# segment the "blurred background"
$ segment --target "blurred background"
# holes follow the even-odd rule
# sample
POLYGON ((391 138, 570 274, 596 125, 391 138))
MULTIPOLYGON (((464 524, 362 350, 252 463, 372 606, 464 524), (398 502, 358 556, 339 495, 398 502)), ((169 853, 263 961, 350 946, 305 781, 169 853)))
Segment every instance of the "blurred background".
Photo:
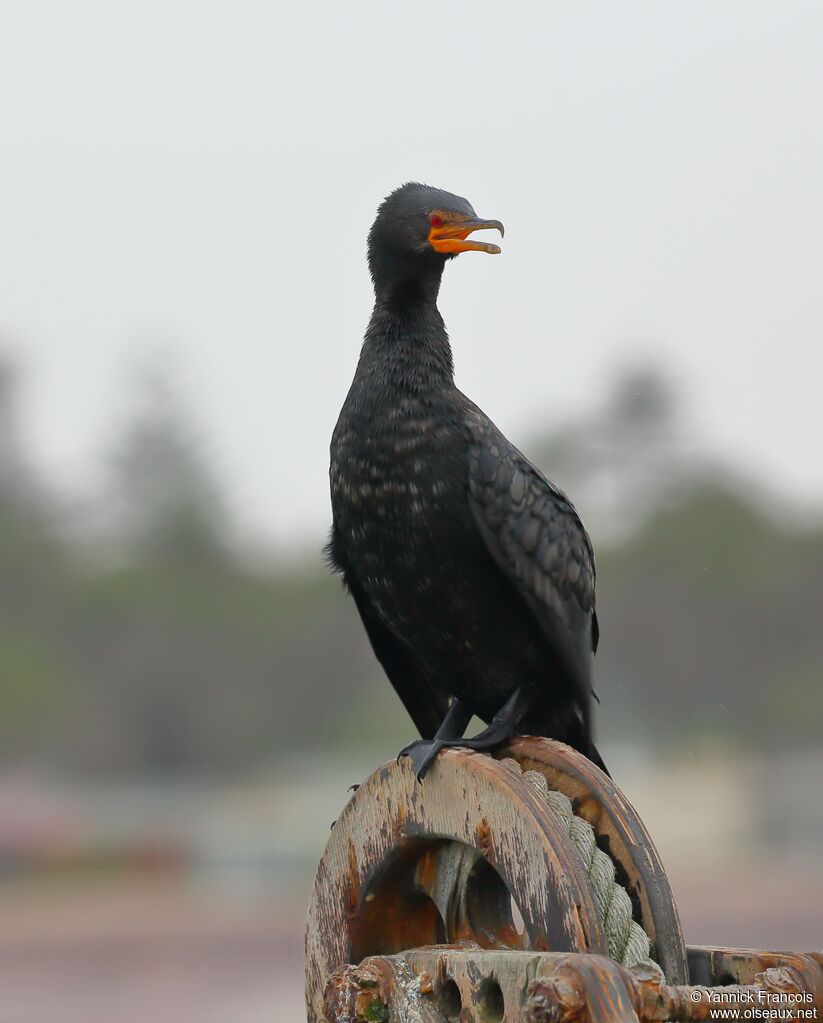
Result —
POLYGON ((347 790, 412 737, 412 728, 372 656, 354 611, 320 557, 328 522, 327 443, 350 380, 371 304, 364 238, 380 198, 404 180, 419 179, 468 196, 479 213, 507 224, 501 258, 464 258, 448 266, 441 303, 454 343, 458 383, 574 498, 598 550, 601 643, 597 665, 600 748, 652 832, 669 871, 689 942, 820 949, 823 740, 823 409, 823 199, 823 8, 813 2, 441 2, 341 4, 9 2, 0 11, 0 1022, 258 1022, 302 1019, 302 924, 314 869, 347 790))

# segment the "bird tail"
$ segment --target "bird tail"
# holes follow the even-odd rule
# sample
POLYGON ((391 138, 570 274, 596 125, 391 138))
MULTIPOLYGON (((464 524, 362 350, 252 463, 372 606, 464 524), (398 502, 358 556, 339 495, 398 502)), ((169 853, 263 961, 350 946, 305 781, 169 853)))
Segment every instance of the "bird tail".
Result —
POLYGON ((594 742, 590 742, 588 751, 585 754, 589 760, 593 763, 610 778, 612 777, 599 751, 594 742))
POLYGON ((611 775, 593 739, 590 714, 586 713, 587 708, 582 709, 569 704, 563 710, 552 715, 550 719, 541 722, 542 726, 537 733, 564 742, 585 756, 609 777, 611 775))

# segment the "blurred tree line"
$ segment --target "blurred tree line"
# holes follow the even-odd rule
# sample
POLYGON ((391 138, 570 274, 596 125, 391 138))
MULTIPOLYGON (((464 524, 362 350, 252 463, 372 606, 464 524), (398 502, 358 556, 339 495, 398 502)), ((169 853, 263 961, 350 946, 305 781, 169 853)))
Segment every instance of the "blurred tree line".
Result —
MULTIPOLYGON (((225 774, 331 743, 380 747, 384 754, 411 736, 411 726, 380 673, 352 607, 323 567, 319 536, 300 571, 248 555, 239 541, 211 466, 167 379, 160 372, 141 376, 132 413, 110 452, 107 496, 81 523, 62 497, 43 485, 30 463, 19 425, 17 376, 6 363, 0 365, 0 756, 5 763, 96 774, 225 774)), ((635 370, 620 378, 602 409, 525 447, 577 501, 598 550, 600 616, 603 636, 596 672, 604 732, 645 743, 682 743, 709 736, 765 747, 819 741, 823 701, 823 523, 802 529, 780 519, 745 482, 702 462, 691 452, 676 397, 658 372, 635 370)))

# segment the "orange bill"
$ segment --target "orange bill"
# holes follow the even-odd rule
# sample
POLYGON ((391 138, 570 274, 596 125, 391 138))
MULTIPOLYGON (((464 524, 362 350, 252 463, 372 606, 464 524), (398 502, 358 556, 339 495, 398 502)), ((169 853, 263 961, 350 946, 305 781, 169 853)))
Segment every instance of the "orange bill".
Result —
POLYGON ((470 240, 469 235, 478 230, 493 229, 500 231, 501 238, 504 234, 504 227, 499 220, 486 220, 465 217, 438 211, 437 219, 442 221, 441 225, 431 227, 428 237, 429 242, 436 252, 447 254, 455 254, 468 251, 480 251, 492 254, 499 254, 502 250, 495 244, 470 240))

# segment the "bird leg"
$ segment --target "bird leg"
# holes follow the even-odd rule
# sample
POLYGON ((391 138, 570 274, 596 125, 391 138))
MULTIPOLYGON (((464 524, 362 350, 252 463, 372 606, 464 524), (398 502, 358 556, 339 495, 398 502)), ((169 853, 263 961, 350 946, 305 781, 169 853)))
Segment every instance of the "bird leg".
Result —
POLYGON ((444 718, 433 739, 422 739, 411 742, 401 749, 397 757, 398 762, 402 757, 409 757, 412 761, 418 781, 422 780, 438 752, 448 744, 461 738, 472 716, 471 712, 466 709, 457 698, 454 698, 444 718))
POLYGON ((515 734, 520 721, 531 703, 532 693, 530 688, 520 686, 508 699, 486 728, 472 738, 463 738, 462 733, 471 717, 470 713, 461 707, 461 714, 456 713, 452 724, 450 717, 459 701, 455 700, 434 739, 430 740, 419 740, 410 744, 401 751, 398 757, 409 756, 415 765, 418 781, 422 779, 439 751, 444 748, 462 748, 476 750, 488 750, 505 742, 515 734), (459 731, 454 735, 454 727, 459 725, 459 731), (446 734, 448 724, 452 735, 446 734))
POLYGON ((515 690, 485 729, 472 738, 446 743, 450 746, 475 750, 485 750, 490 749, 505 742, 515 734, 520 721, 530 705, 532 696, 531 689, 522 686, 515 690))

